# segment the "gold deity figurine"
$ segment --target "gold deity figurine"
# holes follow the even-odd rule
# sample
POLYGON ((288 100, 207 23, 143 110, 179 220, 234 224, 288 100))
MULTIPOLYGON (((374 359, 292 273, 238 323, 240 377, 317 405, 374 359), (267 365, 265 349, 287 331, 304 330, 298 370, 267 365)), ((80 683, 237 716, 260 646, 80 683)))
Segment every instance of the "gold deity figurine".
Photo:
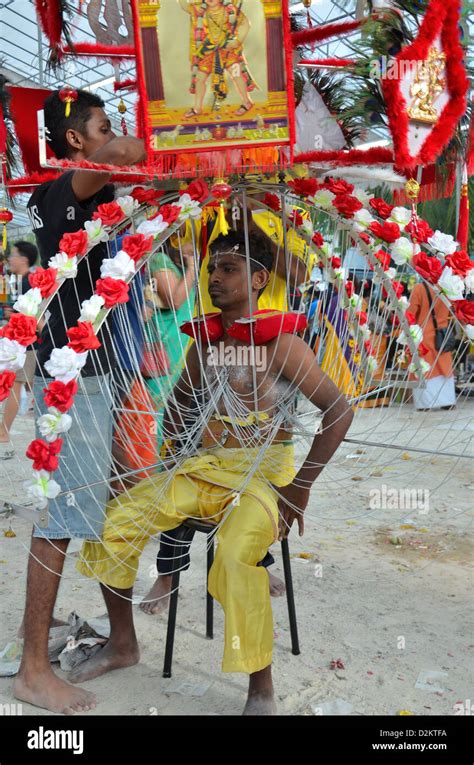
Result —
POLYGON ((407 110, 409 118, 416 121, 432 124, 437 122, 439 114, 434 104, 446 87, 446 81, 444 76, 446 55, 433 46, 429 51, 426 60, 418 64, 415 78, 410 87, 410 95, 413 99, 407 110))

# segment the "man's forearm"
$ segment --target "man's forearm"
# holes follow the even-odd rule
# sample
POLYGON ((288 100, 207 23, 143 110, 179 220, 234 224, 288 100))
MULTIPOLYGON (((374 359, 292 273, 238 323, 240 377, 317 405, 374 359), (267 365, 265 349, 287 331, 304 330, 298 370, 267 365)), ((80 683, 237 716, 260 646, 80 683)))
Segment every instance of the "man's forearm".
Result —
POLYGON ((294 480, 299 487, 306 489, 310 488, 325 466, 330 460, 344 438, 349 428, 353 418, 353 413, 351 407, 334 407, 326 412, 323 417, 321 431, 316 434, 309 452, 294 480))

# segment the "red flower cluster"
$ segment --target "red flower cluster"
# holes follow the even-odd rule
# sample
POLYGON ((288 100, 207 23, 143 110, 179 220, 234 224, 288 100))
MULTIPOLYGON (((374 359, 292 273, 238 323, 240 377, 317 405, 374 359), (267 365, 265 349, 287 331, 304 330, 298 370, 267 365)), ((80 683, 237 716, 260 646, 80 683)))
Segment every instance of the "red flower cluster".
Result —
POLYGON ((103 226, 114 226, 121 222, 125 217, 123 210, 117 202, 112 202, 99 205, 92 215, 92 220, 100 219, 103 226))
POLYGON ((62 413, 66 412, 72 407, 78 388, 78 383, 74 380, 72 380, 66 384, 60 381, 52 381, 47 388, 43 388, 44 397, 44 401, 47 407, 55 407, 62 413))
POLYGON ((426 242, 433 234, 433 230, 432 230, 427 222, 420 218, 419 217, 416 223, 413 220, 408 223, 405 228, 405 232, 411 235, 413 239, 420 243, 426 242))
POLYGON ((423 252, 420 252, 413 257, 412 264, 416 271, 431 284, 437 284, 443 270, 443 266, 440 260, 434 256, 430 256, 423 252))
POLYGON ((454 302, 456 316, 461 323, 466 324, 474 324, 474 302, 469 300, 463 299, 465 300, 458 300, 454 302))
POLYGON ((378 216, 386 220, 390 215, 393 209, 393 205, 388 204, 386 201, 381 198, 371 198, 369 202, 370 206, 378 216))
POLYGON ((153 219, 160 215, 162 216, 164 222, 168 223, 168 225, 172 225, 178 218, 182 208, 176 205, 170 204, 165 204, 160 207, 155 214, 150 217, 150 219, 153 219))
POLYGON ((295 194, 306 197, 314 195, 319 187, 318 181, 315 178, 301 179, 298 178, 288 182, 288 186, 294 190, 295 194))
POLYGON ((82 353, 99 348, 101 344, 94 332, 94 328, 90 322, 84 322, 78 321, 77 326, 68 329, 66 333, 69 339, 68 346, 72 348, 77 353, 82 353))
POLYGON ((31 288, 39 288, 43 299, 48 297, 53 294, 56 288, 57 269, 52 268, 44 269, 38 266, 33 273, 30 273, 28 277, 31 288))
POLYGON ((26 452, 26 456, 33 461, 33 470, 45 470, 49 472, 54 472, 58 467, 59 462, 58 458, 63 442, 62 438, 57 438, 54 442, 48 443, 42 439, 36 439, 31 442, 26 452))
POLYGON ((280 211, 281 207, 280 202, 280 198, 276 194, 270 193, 266 193, 262 201, 263 203, 271 209, 277 212, 280 211))
POLYGON ((9 395, 12 387, 15 380, 16 376, 15 372, 11 371, 5 371, 0 374, 0 401, 5 400, 9 395))
POLYGON ((352 218, 356 212, 362 208, 363 204, 356 197, 349 194, 338 194, 333 201, 333 205, 344 218, 352 218))
POLYGON ((324 243, 324 240, 322 236, 319 232, 314 232, 313 236, 312 237, 312 242, 318 247, 322 247, 324 243))
POLYGON ((354 293, 355 287, 354 288, 354 283, 351 281, 347 281, 345 284, 345 289, 348 297, 350 298, 354 293))
POLYGON ((37 335, 37 321, 35 317, 31 316, 27 316, 21 313, 12 313, 8 323, 0 332, 0 335, 11 340, 14 340, 23 346, 27 346, 35 342, 37 335))
POLYGON ((204 202, 210 195, 209 187, 205 181, 197 179, 190 183, 188 187, 182 191, 180 195, 187 193, 191 198, 193 200, 200 202, 204 202))
POLYGON ((137 201, 141 204, 146 203, 155 206, 157 206, 161 197, 163 196, 164 192, 163 190, 158 190, 153 188, 147 189, 143 187, 136 187, 131 191, 130 195, 137 201))
POLYGON ((333 256, 331 259, 331 264, 333 268, 340 268, 341 266, 341 259, 337 256, 333 256))
POLYGON ((126 303, 129 299, 129 285, 124 281, 120 279, 115 279, 111 277, 96 280, 96 294, 104 298, 106 308, 110 308, 119 303, 126 303))
POLYGON ((463 249, 445 257, 445 265, 452 269, 453 273, 463 278, 467 275, 468 271, 474 268, 474 261, 472 261, 467 253, 463 249))
POLYGON ((64 234, 59 243, 59 250, 67 254, 69 258, 82 255, 87 251, 88 243, 88 237, 87 233, 83 228, 78 231, 64 234))
POLYGON ((390 266, 391 258, 390 254, 382 249, 381 249, 374 253, 374 257, 378 260, 384 271, 388 270, 390 266))
POLYGON ((378 238, 383 240, 389 243, 393 243, 395 241, 399 238, 401 234, 400 229, 397 223, 384 222, 383 224, 376 221, 371 223, 369 227, 370 231, 378 238))
POLYGON ((121 249, 125 251, 134 262, 136 263, 147 253, 151 251, 153 244, 153 237, 145 237, 145 235, 139 233, 136 234, 125 236, 122 241, 121 249))
POLYGON ((330 177, 325 180, 324 186, 329 190, 336 195, 344 194, 351 194, 354 189, 354 185, 347 182, 343 179, 337 179, 330 177))

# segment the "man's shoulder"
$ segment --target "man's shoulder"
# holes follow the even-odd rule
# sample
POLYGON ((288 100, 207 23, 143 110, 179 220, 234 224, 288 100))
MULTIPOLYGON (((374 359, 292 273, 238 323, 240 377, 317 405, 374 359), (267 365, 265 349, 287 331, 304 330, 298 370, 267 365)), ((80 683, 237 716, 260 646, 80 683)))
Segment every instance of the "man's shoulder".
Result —
POLYGON ((44 200, 45 196, 57 191, 59 192, 63 189, 65 185, 69 184, 73 172, 69 171, 51 180, 45 182, 39 185, 32 194, 27 204, 27 207, 37 206, 44 200))

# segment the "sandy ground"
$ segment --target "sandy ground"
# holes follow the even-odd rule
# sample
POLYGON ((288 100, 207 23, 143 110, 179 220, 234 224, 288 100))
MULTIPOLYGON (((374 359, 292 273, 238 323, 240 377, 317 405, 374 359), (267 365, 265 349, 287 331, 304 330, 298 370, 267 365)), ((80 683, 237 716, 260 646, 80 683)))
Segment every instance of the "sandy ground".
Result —
MULTIPOLYGON (((472 683, 472 510, 474 495, 474 473, 471 460, 345 443, 315 485, 306 516, 306 533, 301 540, 293 530, 290 543, 301 649, 300 656, 292 656, 285 598, 273 599, 275 631, 274 677, 280 714, 311 715, 335 711, 328 704, 340 698, 351 706, 343 708, 353 715, 393 715, 404 709, 416 714, 454 715, 454 704, 474 699, 472 683), (392 507, 388 490, 410 488, 423 492, 423 507, 392 507), (426 690, 415 687, 420 671, 446 673, 426 690), (345 668, 330 669, 331 660, 342 659, 345 668)), ((193 542, 191 568, 182 578, 172 679, 162 679, 166 618, 148 616, 135 608, 136 626, 142 653, 140 664, 87 683, 100 702, 94 714, 137 715, 240 714, 245 700, 247 680, 244 675, 223 675, 220 670, 223 641, 223 616, 218 604, 215 610, 215 640, 205 639, 205 567, 203 534, 193 542), (172 689, 183 682, 190 684, 180 694, 172 689), (198 683, 202 696, 194 695, 198 683)), ((461 402, 455 412, 415 413, 409 404, 383 410, 358 412, 350 432, 351 438, 473 455, 468 443, 472 436, 474 403, 461 402)), ((10 523, 0 514, 0 562, 1 610, 0 647, 13 637, 22 616, 30 523, 15 517, 11 523, 17 537, 4 537, 10 523)), ((55 614, 64 620, 73 608, 86 619, 103 614, 104 607, 97 583, 82 579, 73 569, 79 544, 74 541, 69 553, 55 614)), ((22 457, 0 464, 1 497, 20 497, 29 462, 22 457)), ((153 582, 157 542, 151 541, 142 558, 136 589, 137 602, 153 582)), ((20 455, 33 432, 32 414, 16 419, 13 437, 20 455)), ((0 678, 0 703, 12 702, 11 678, 0 678)), ((272 570, 282 576, 280 545, 273 546, 276 563, 272 570)), ((39 710, 24 703, 23 714, 40 714, 39 710)))

